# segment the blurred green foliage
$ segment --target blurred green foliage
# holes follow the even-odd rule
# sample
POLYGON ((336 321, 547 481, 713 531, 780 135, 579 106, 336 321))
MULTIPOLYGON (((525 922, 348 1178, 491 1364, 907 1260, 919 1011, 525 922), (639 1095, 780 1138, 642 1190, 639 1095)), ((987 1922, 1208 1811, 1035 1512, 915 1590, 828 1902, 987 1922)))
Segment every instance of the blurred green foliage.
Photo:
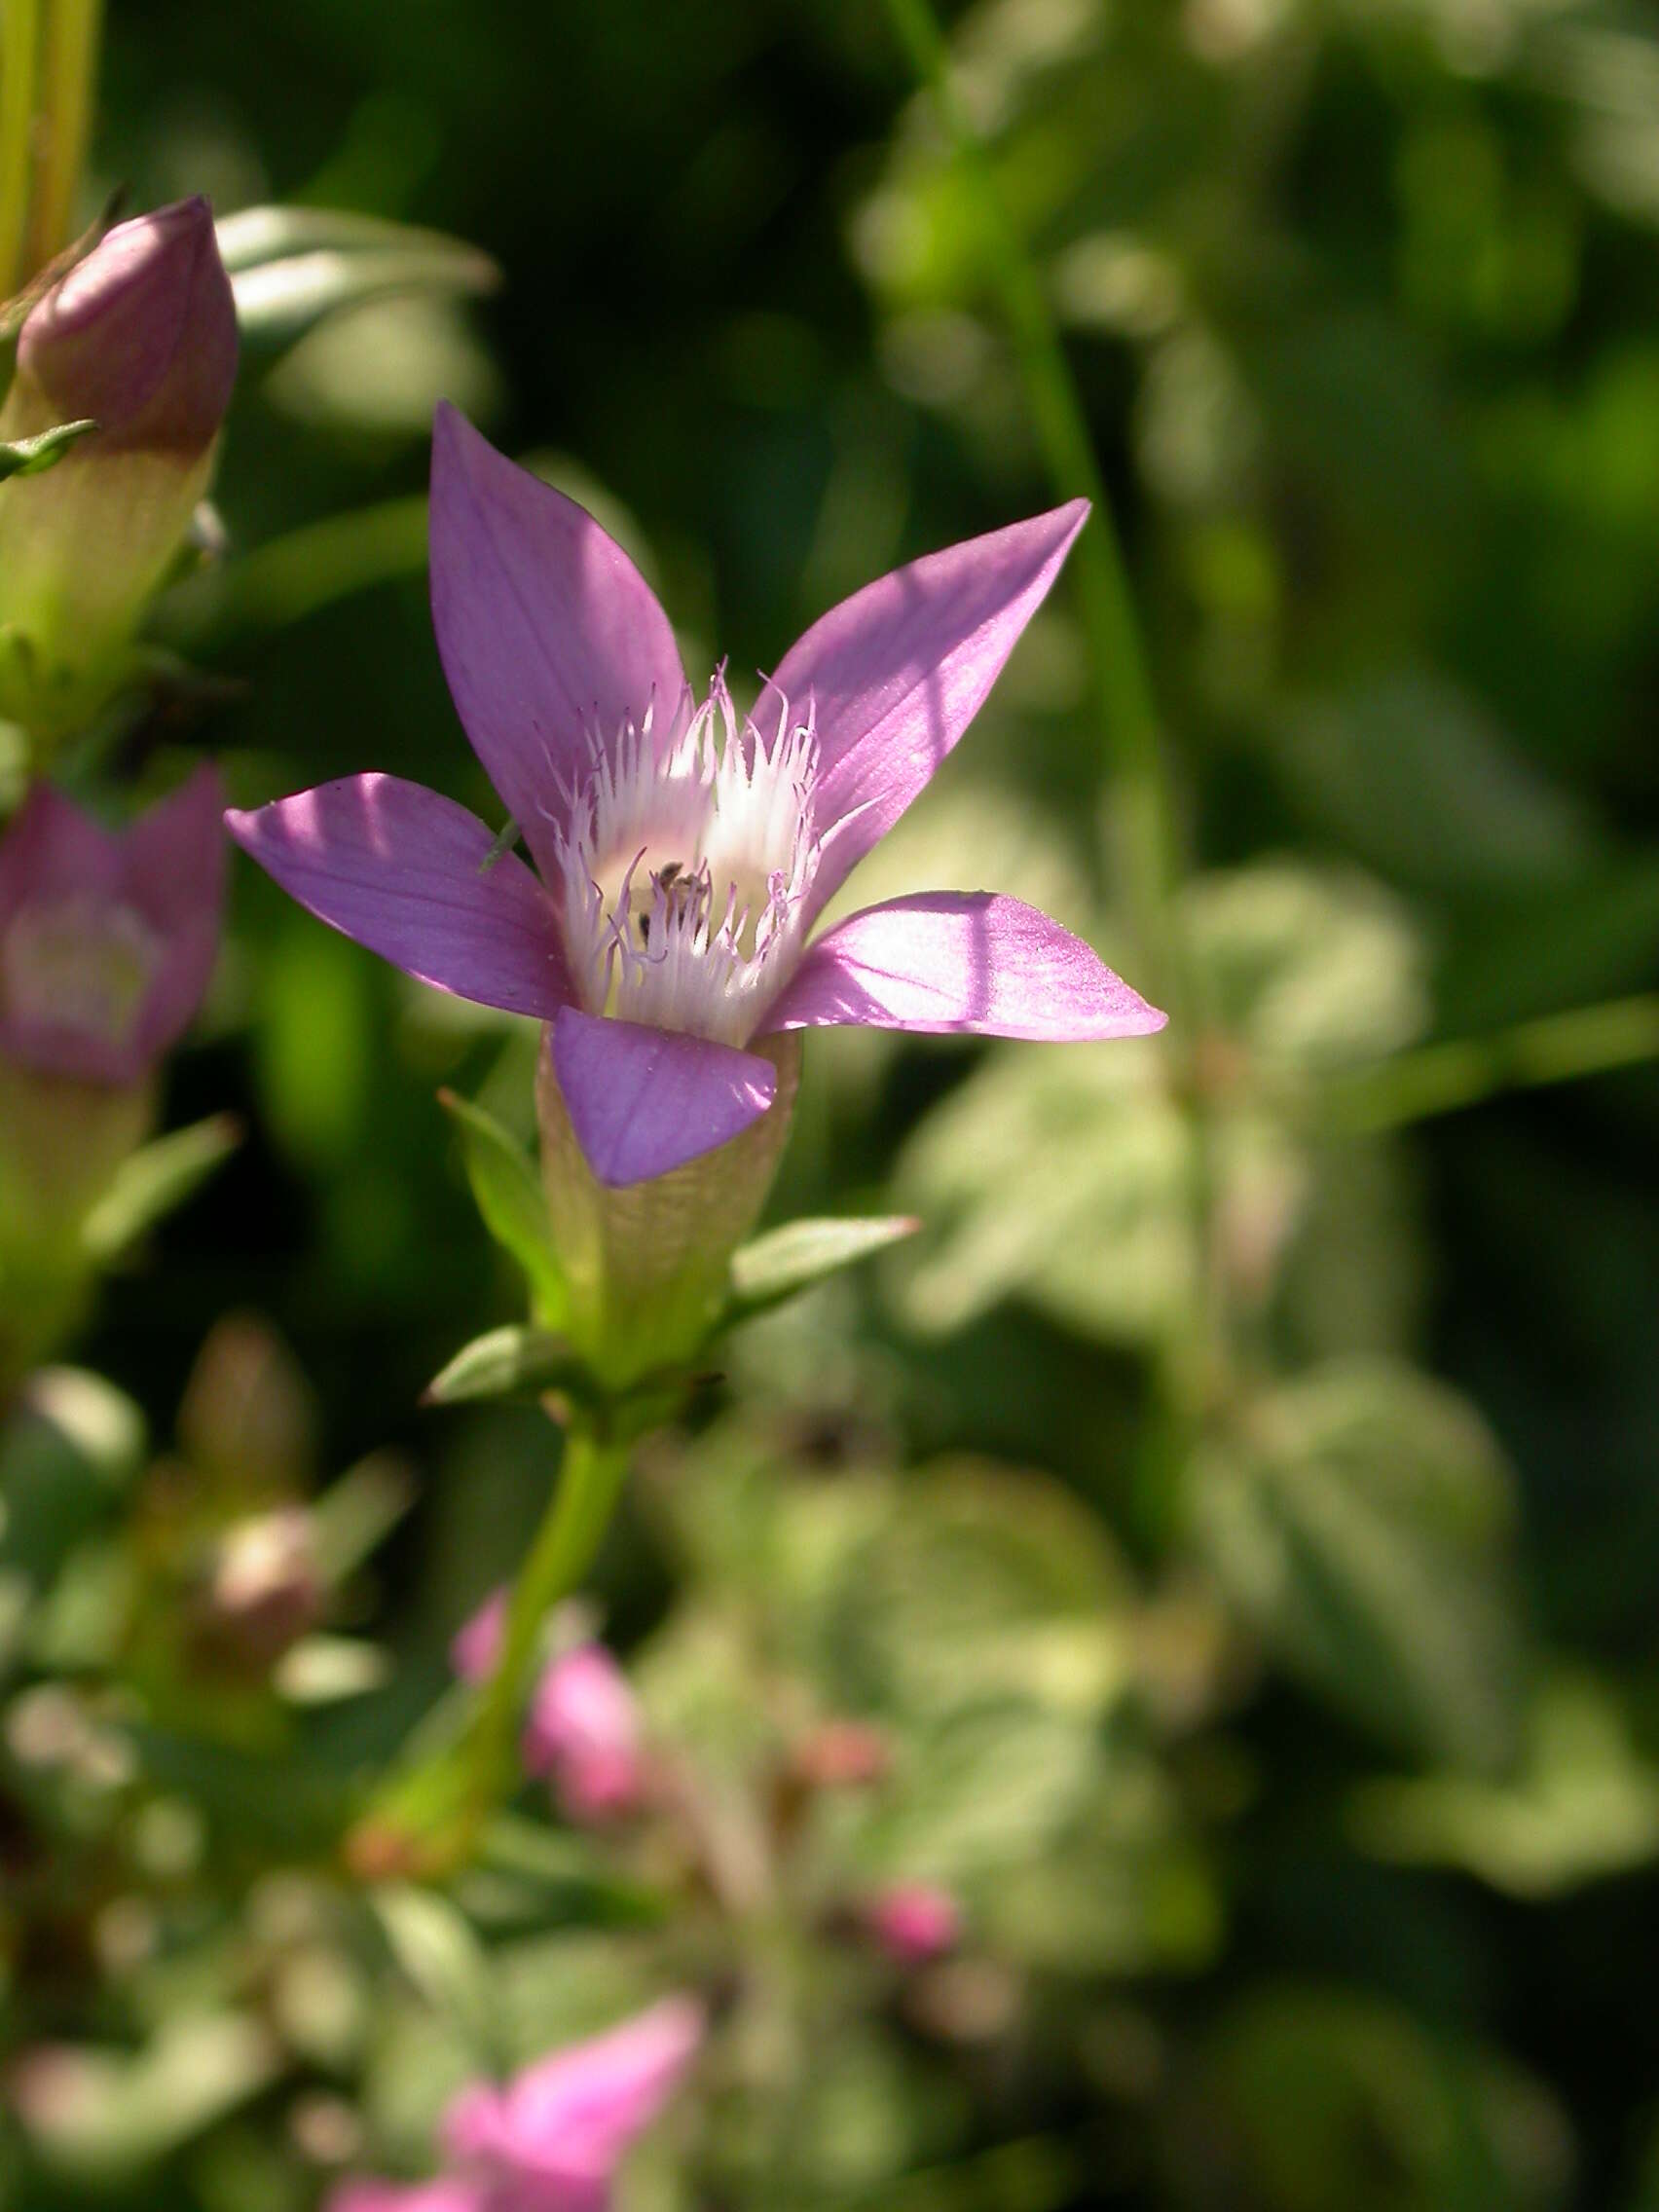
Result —
MULTIPOLYGON (((1162 919, 1189 986, 1170 1045, 969 1050, 851 1031, 815 1040, 774 1216, 914 1212, 919 1235, 724 1342, 725 1379, 644 1461, 593 1591, 685 1794, 681 1818, 615 1842, 560 1827, 532 1791, 450 1891, 353 1887, 331 1856, 346 1807, 447 1689, 446 1639, 522 1552, 558 1460, 536 1408, 417 1403, 462 1343, 527 1315, 520 1269, 483 1235, 468 1190, 535 1278, 512 1141, 530 1137, 534 1034, 406 983, 239 871, 233 933, 199 1042, 172 1072, 168 1143, 107 1235, 122 1246, 202 1168, 229 1111, 247 1136, 207 1188, 132 1250, 69 1369, 37 1376, 0 1438, 0 2008, 15 2120, 0 2141, 0 2204, 301 2212, 342 2164, 421 2173, 444 2093, 689 1980, 725 2001, 716 2059, 627 2174, 623 2212, 722 2205, 1070 2212, 1097 2206, 1469 2208, 1659 2204, 1659 2042, 1649 1999, 1659 1903, 1658 1078, 1640 1067, 1510 1096, 1509 1079, 1571 1073, 1555 1029, 1517 1060, 1509 1027, 1659 985, 1659 42, 1640 13, 1561 0, 981 0, 950 25, 961 103, 1062 339, 1145 614, 1168 779, 1191 864, 1162 919), (894 1878, 944 1882, 966 1906, 962 1951, 905 1978, 857 1937, 859 1899, 894 1878), (843 1721, 876 1732, 884 1772, 861 1788, 806 1788, 801 1748, 843 1721)), ((120 761, 142 782, 211 747, 243 803, 355 768, 386 767, 488 804, 444 691, 423 600, 425 427, 441 394, 588 501, 639 555, 700 661, 768 669, 813 613, 899 559, 1047 504, 1052 493, 985 249, 984 211, 875 0, 629 0, 535 11, 508 0, 303 0, 265 14, 116 0, 109 24, 95 182, 399 221, 470 241, 500 270, 351 224, 297 231, 263 297, 215 496, 234 557, 177 586, 158 634, 237 692, 124 730, 120 761)), ((859 904, 923 881, 1007 889, 1060 915, 1140 980, 1119 862, 1123 801, 1077 594, 1062 584, 947 771, 854 886, 859 904)), ((1641 1006, 1585 1064, 1641 1056, 1641 1006)))

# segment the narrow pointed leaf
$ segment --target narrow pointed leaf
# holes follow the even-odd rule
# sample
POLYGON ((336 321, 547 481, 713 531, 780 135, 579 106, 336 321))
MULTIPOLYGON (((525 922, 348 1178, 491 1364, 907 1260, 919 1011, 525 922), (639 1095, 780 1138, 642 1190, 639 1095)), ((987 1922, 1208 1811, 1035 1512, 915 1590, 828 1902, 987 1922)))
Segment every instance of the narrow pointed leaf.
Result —
POLYGON ((400 1457, 389 1452, 375 1452, 347 1471, 311 1507, 313 1553, 320 1572, 331 1584, 342 1582, 366 1560, 408 1510, 413 1500, 414 1487, 409 1470, 400 1457))
POLYGON ((723 1319, 728 1325, 763 1311, 820 1280, 912 1235, 921 1224, 912 1216, 807 1219, 789 1223, 753 1240, 735 1253, 731 1263, 731 1294, 723 1319))
POLYGON ((129 1157, 119 1168, 108 1190, 89 1216, 81 1234, 87 1255, 102 1263, 115 1258, 160 1219, 182 1204, 241 1142, 242 1128, 235 1117, 221 1113, 159 1139, 129 1157))
POLYGON ((0 480, 13 476, 38 474, 52 467, 81 438, 99 427, 94 420, 88 418, 59 424, 38 434, 9 442, 0 442, 0 480))
POLYGON ((568 1301, 567 1287, 553 1240, 546 1201, 535 1164, 509 1132, 482 1108, 443 1089, 438 1099, 455 1124, 461 1141, 467 1179, 484 1224, 494 1238, 519 1265, 530 1284, 535 1314, 543 1325, 556 1326, 563 1320, 568 1301))
POLYGON ((535 1395, 548 1390, 567 1390, 578 1395, 592 1392, 591 1377, 564 1340, 541 1328, 511 1324, 485 1333, 461 1348, 431 1382, 424 1395, 427 1404, 447 1404, 493 1397, 535 1395))

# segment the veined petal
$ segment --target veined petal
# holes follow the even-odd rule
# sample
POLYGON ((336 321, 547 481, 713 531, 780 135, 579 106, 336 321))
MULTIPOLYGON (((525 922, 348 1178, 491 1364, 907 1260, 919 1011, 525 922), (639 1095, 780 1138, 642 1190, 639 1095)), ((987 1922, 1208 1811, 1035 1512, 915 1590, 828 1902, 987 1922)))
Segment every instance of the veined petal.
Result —
POLYGON ((813 700, 822 759, 814 811, 823 848, 809 905, 815 915, 856 864, 897 822, 963 734, 1058 571, 1089 510, 1082 499, 923 558, 864 588, 820 618, 787 653, 773 681, 795 712, 813 700))
POLYGON ((324 785, 249 812, 228 812, 226 824, 240 844, 290 895, 325 922, 425 982, 476 1002, 547 1019, 571 996, 551 903, 529 868, 511 853, 498 853, 489 828, 455 801, 395 776, 369 774, 324 785))
POLYGON ((771 1104, 777 1083, 773 1068, 763 1057, 692 1036, 587 1014, 567 1005, 554 1019, 551 1050, 558 1086, 586 1161, 599 1183, 616 1188, 653 1179, 723 1144, 756 1120, 771 1104))
POLYGON ((866 1025, 933 1033, 968 1033, 1044 1041, 1080 1041, 1147 1034, 1162 1028, 1167 1018, 1108 969, 1088 945, 1039 911, 1012 898, 986 893, 919 894, 856 913, 812 944, 766 1022, 768 1030, 835 1025, 866 1025))
POLYGON ((587 732, 594 728, 611 742, 624 719, 671 719, 679 708, 685 680, 669 619, 633 562, 583 508, 498 453, 453 407, 436 411, 431 470, 430 582, 434 630, 451 693, 469 739, 548 882, 557 881, 553 830, 567 811, 560 791, 583 780, 590 765, 587 732))

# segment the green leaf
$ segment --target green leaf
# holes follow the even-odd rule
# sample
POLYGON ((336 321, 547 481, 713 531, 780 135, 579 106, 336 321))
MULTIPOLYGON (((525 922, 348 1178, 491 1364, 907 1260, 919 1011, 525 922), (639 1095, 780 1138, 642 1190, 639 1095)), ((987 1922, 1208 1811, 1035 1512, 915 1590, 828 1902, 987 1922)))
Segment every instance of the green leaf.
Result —
POLYGON ((482 296, 495 289, 500 277, 496 264, 479 249, 444 235, 360 217, 334 217, 298 222, 293 210, 251 210, 219 228, 231 234, 235 261, 230 275, 241 336, 256 343, 286 344, 333 311, 394 295, 448 294, 482 296))
POLYGON ((498 2055, 496 2030, 498 2008, 489 1957, 468 1921, 452 1902, 430 1891, 396 1884, 375 1892, 371 1904, 399 1967, 433 2009, 455 2023, 483 2061, 490 2062, 498 2055))
POLYGON ((544 1330, 527 1325, 505 1325, 475 1338, 454 1356, 424 1393, 424 1403, 447 1404, 485 1398, 540 1394, 548 1390, 568 1390, 579 1395, 591 1392, 592 1382, 588 1371, 564 1340, 544 1330))
POLYGON ((1570 1673, 1545 1682, 1528 1718, 1527 1741, 1518 1771, 1495 1781, 1458 1773, 1382 1780, 1364 1785, 1351 1800, 1349 1825, 1361 1846, 1382 1859, 1404 1864, 1451 1866, 1473 1874, 1494 1888, 1523 1899, 1548 1898, 1652 1862, 1659 1853, 1659 1771, 1641 1755, 1612 1691, 1590 1676, 1570 1673))
POLYGON ((921 1224, 914 1216, 890 1217, 803 1219, 783 1226, 751 1241, 734 1254, 731 1263, 731 1295, 721 1321, 728 1326, 768 1309, 817 1281, 914 1234, 921 1224))
POLYGON ((568 1307, 567 1288, 551 1230, 546 1201, 535 1164, 506 1129, 483 1109, 446 1089, 439 1092, 439 1101, 454 1122, 461 1139, 467 1179, 487 1230, 520 1266, 530 1284, 535 1315, 544 1326, 557 1327, 568 1307))
POLYGON ((183 1203, 242 1140, 242 1126, 234 1116, 219 1114, 158 1139, 126 1159, 83 1226, 82 1239, 87 1255, 101 1264, 114 1259, 158 1220, 183 1203))
POLYGON ((93 419, 82 419, 55 426, 43 432, 12 442, 0 442, 0 480, 10 477, 39 474, 53 467, 77 440, 99 427, 93 419))
POLYGON ((1328 1364, 1249 1403, 1193 1463, 1188 1497, 1192 1529, 1223 1590, 1292 1673, 1386 1739, 1413 1753, 1489 1768, 1501 1764, 1516 1750, 1520 1716, 1520 1641, 1512 1583, 1513 1502, 1509 1473, 1479 1415, 1455 1393, 1401 1365, 1358 1360, 1328 1364))

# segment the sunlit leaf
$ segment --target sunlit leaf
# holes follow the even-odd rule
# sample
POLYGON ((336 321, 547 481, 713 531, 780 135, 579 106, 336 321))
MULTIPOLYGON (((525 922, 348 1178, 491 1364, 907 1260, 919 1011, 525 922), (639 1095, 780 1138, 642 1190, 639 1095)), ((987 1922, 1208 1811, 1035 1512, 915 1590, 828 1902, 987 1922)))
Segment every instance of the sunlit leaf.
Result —
POLYGON ((1659 1853, 1659 1770, 1639 1751, 1613 1693, 1588 1676, 1564 1674, 1543 1684, 1528 1716, 1523 1756, 1515 1774, 1496 1781, 1451 1773, 1363 1785, 1351 1803, 1350 1826, 1363 1847, 1389 1861, 1458 1867, 1512 1895, 1530 1899, 1553 1896, 1651 1862, 1659 1853))
POLYGON ((913 1234, 921 1224, 912 1216, 854 1219, 796 1220, 741 1246, 731 1260, 731 1294, 723 1318, 732 1324, 763 1311, 810 1285, 913 1234))
POLYGON ((564 1340, 542 1329, 522 1325, 506 1325, 481 1335, 460 1350, 426 1388, 426 1403, 447 1404, 476 1399, 533 1395, 558 1389, 581 1391, 592 1386, 588 1372, 564 1340))
POLYGON ((1246 1402, 1193 1463, 1188 1497, 1193 1531, 1223 1589, 1291 1671, 1387 1740, 1419 1754, 1493 1767, 1516 1749, 1521 1694, 1520 1634, 1512 1576, 1513 1497, 1506 1467, 1477 1413, 1455 1393, 1403 1366, 1356 1361, 1329 1365, 1246 1402))

